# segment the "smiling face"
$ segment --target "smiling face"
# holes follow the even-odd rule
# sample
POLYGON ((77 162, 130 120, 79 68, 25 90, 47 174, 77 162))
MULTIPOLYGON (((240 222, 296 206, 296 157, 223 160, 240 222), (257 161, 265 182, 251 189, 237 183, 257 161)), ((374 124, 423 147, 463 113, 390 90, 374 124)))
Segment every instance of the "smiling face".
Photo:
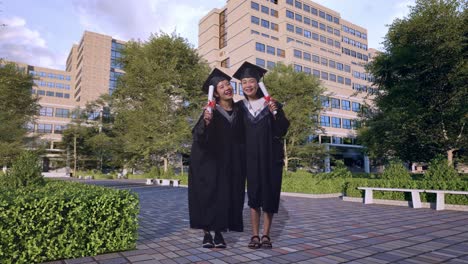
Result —
POLYGON ((233 89, 229 81, 228 80, 225 80, 221 81, 217 84, 215 92, 214 91, 214 96, 218 98, 219 100, 226 101, 232 100, 233 96, 233 89))
POLYGON ((248 99, 258 99, 257 93, 258 87, 258 83, 256 79, 257 78, 243 78, 241 81, 244 94, 248 99))

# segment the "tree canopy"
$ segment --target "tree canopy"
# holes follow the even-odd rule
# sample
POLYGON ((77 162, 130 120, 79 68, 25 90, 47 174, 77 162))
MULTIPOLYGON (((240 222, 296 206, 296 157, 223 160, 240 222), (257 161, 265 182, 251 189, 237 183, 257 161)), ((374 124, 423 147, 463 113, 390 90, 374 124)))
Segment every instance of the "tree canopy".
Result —
POLYGON ((368 147, 371 157, 378 158, 396 157, 406 161, 429 161, 438 154, 446 155, 450 161, 454 152, 467 148, 468 91, 467 39, 468 35, 467 18, 467 2, 460 0, 417 0, 409 15, 402 19, 396 19, 390 26, 384 42, 384 51, 378 54, 368 68, 375 78, 375 84, 380 90, 374 101, 375 108, 367 113, 364 120, 365 127, 360 131, 360 139, 368 147))
POLYGON ((209 71, 209 67, 203 62, 201 58, 185 39, 174 34, 162 34, 152 35, 147 42, 130 41, 122 52, 125 75, 119 78, 118 87, 113 96, 115 116, 114 128, 125 152, 124 155, 129 163, 153 166, 175 154, 185 152, 191 140, 190 125, 195 116, 194 110, 199 111, 201 107, 202 97, 201 86, 209 71))
POLYGON ((320 81, 313 76, 302 72, 296 72, 292 65, 286 65, 279 62, 265 77, 265 83, 269 92, 275 99, 284 104, 284 110, 287 117, 290 122, 290 126, 287 134, 285 138, 285 170, 289 167, 318 165, 322 163, 323 159, 324 150, 319 146, 307 141, 308 137, 315 134, 319 129, 316 117, 321 109, 320 95, 324 92, 324 88, 320 85, 320 81))
POLYGON ((25 139, 27 132, 27 123, 33 121, 33 116, 38 113, 39 106, 37 97, 31 96, 31 90, 33 86, 33 77, 28 74, 23 69, 19 69, 17 65, 12 63, 5 63, 0 60, 0 137, 0 164, 6 165, 10 163, 14 157, 25 147, 25 139))

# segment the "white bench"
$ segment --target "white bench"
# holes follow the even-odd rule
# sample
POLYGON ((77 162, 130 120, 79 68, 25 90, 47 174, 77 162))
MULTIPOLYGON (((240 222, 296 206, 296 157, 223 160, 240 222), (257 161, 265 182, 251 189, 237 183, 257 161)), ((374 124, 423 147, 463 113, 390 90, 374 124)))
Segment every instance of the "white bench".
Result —
POLYGON ((389 188, 369 187, 358 187, 358 189, 363 190, 365 190, 365 193, 364 204, 372 204, 373 202, 373 191, 389 191, 406 192, 410 192, 412 196, 412 202, 413 208, 422 208, 421 200, 420 197, 420 193, 425 191, 426 190, 412 189, 407 189, 389 188))
POLYGON ((436 199, 436 210, 444 210, 445 208, 445 194, 461 194, 468 195, 468 191, 459 191, 441 190, 425 190, 426 193, 435 193, 437 194, 436 199))
POLYGON ((174 179, 156 179, 157 184, 163 186, 169 186, 178 187, 180 185, 180 181, 182 180, 174 179))

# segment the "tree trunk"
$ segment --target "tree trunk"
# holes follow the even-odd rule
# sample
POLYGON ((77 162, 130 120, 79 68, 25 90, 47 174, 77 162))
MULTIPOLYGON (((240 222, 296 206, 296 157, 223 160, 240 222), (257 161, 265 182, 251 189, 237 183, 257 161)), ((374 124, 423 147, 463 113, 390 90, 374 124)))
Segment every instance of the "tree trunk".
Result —
POLYGON ((7 171, 7 167, 5 164, 3 167, 3 173, 6 173, 7 171))
POLYGON ((168 170, 168 160, 165 156, 163 159, 164 163, 164 173, 166 174, 168 170))
POLYGON ((77 161, 77 147, 76 149, 77 140, 76 133, 74 136, 74 165, 73 176, 74 174, 76 178, 77 161))
POLYGON ((449 149, 451 150, 447 150, 447 155, 448 165, 451 166, 453 165, 453 152, 457 149, 449 149))
POLYGON ((286 139, 284 139, 284 170, 287 171, 288 171, 288 160, 289 162, 288 157, 287 148, 286 139))
POLYGON ((185 174, 184 173, 183 162, 183 156, 181 153, 181 175, 185 174))

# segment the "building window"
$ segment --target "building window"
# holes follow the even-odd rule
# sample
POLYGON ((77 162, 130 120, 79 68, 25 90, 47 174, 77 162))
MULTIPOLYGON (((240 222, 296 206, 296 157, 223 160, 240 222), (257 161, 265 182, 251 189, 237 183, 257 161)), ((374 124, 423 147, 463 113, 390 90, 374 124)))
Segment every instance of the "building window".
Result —
POLYGON ((52 133, 52 125, 50 124, 38 124, 37 127, 37 132, 40 133, 52 133))
POLYGON ((296 0, 295 3, 295 7, 301 9, 302 9, 302 3, 296 0))
POLYGON ((302 66, 300 65, 294 64, 294 70, 297 72, 302 72, 302 66))
POLYGON ((64 94, 61 92, 56 92, 55 95, 55 97, 62 98, 64 97, 64 94))
POLYGON ((327 14, 326 13, 326 17, 327 21, 332 22, 333 22, 333 17, 331 15, 327 14))
POLYGON ((320 71, 319 70, 315 70, 314 68, 313 73, 313 75, 318 78, 320 78, 320 71))
POLYGON ((328 73, 327 72, 323 72, 322 70, 321 74, 321 78, 325 80, 328 80, 328 73))
POLYGON ((352 111, 357 112, 361 111, 360 110, 360 103, 354 102, 352 104, 352 111))
POLYGON ((236 94, 237 94, 237 83, 234 81, 230 81, 230 84, 233 89, 233 93, 236 94))
POLYGON ((34 132, 35 130, 35 124, 31 122, 29 122, 26 124, 26 128, 28 132, 34 132))
POLYGON ((340 22, 338 17, 334 17, 333 19, 334 23, 339 24, 340 22))
POLYGON ((290 24, 285 25, 287 26, 287 31, 294 32, 294 26, 290 24))
POLYGON ((311 23, 313 27, 318 28, 318 22, 314 20, 312 20, 311 23))
POLYGON ((46 91, 46 96, 50 97, 54 97, 55 95, 55 93, 51 91, 46 91))
POLYGON ((261 22, 262 27, 264 27, 268 29, 270 28, 270 24, 269 21, 262 19, 261 22))
POLYGON ((320 42, 325 43, 326 43, 326 37, 321 35, 320 36, 320 42))
POLYGON ((269 8, 265 6, 262 5, 261 8, 261 12, 267 14, 269 14, 269 8))
POLYGON ((271 29, 275 31, 279 31, 279 29, 278 24, 272 22, 271 25, 271 29))
POLYGON ((305 67, 304 68, 304 72, 309 75, 311 74, 311 68, 305 67))
POLYGON ((253 16, 251 16, 251 22, 254 24, 259 25, 260 21, 261 20, 257 17, 253 16))
POLYGON ((290 5, 293 5, 293 2, 295 1, 291 0, 286 0, 286 3, 290 5))
POLYGON ((39 95, 45 95, 45 91, 43 90, 38 90, 37 93, 39 95))
POLYGON ((271 61, 267 61, 267 68, 271 70, 272 69, 276 66, 276 63, 271 61))
POLYGON ((306 17, 305 16, 303 21, 305 23, 303 24, 310 25, 311 21, 310 18, 306 17))
POLYGON ((303 35, 303 29, 299 27, 296 27, 296 34, 301 35, 303 35))
POLYGON ((342 108, 340 106, 340 100, 335 98, 332 98, 331 101, 332 108, 338 109, 342 108))
POLYGON ((295 48, 294 53, 294 57, 298 58, 302 58, 302 52, 300 50, 296 50, 295 48))
POLYGON ((351 129, 351 120, 349 119, 343 119, 343 126, 341 126, 345 129, 351 129))
POLYGON ((256 42, 256 50, 261 52, 265 52, 265 45, 261 43, 256 42))
POLYGON ((321 97, 321 101, 322 107, 327 108, 331 107, 330 106, 330 98, 326 96, 321 96, 320 99, 321 97))
POLYGON ((271 13, 270 11, 271 16, 276 17, 278 17, 278 11, 274 10, 275 9, 270 9, 271 13))
POLYGON ((319 14, 318 13, 318 10, 315 8, 311 8, 311 13, 315 15, 319 14))
POLYGON ((332 127, 335 128, 341 128, 341 118, 333 117, 332 118, 332 127))
POLYGON ((330 73, 329 75, 330 81, 336 82, 336 76, 337 75, 333 74, 330 73))
POLYGON ((340 76, 337 77, 337 82, 343 84, 344 84, 344 77, 340 76))
POLYGON ((221 67, 225 68, 229 68, 230 66, 230 58, 227 58, 222 61, 221 62, 221 67))
POLYGON ((345 78, 345 85, 347 85, 351 86, 351 79, 347 78, 345 78))
POLYGON ((349 65, 345 65, 344 68, 345 72, 346 72, 350 73, 351 71, 350 66, 349 65))
POLYGON ((53 115, 53 108, 49 107, 41 107, 39 114, 41 116, 47 116, 52 117, 53 115))
POLYGON ((68 118, 70 113, 69 110, 70 109, 65 109, 57 108, 56 111, 55 116, 58 117, 64 118, 68 118))
POLYGON ((255 10, 259 11, 259 4, 255 2, 252 1, 251 4, 251 8, 255 10))
POLYGON ((261 67, 265 67, 265 60, 258 58, 256 58, 256 65, 260 66, 261 67))
POLYGON ((63 132, 66 128, 66 125, 55 125, 54 128, 54 134, 63 134, 63 132))
POLYGON ((295 20, 301 22, 302 22, 302 15, 296 13, 295 16, 295 20))
POLYGON ((275 55, 275 48, 271 46, 267 46, 267 53, 273 55, 275 55))
POLYGON ((227 46, 227 36, 226 23, 227 21, 226 10, 225 10, 220 13, 219 22, 219 45, 219 49, 221 49, 227 46))
POLYGON ((330 117, 328 116, 320 116, 321 124, 320 122, 321 126, 327 127, 330 127, 330 117))
POLYGON ((311 54, 309 53, 304 52, 303 55, 304 60, 311 61, 311 54))
POLYGON ((320 63, 320 57, 316 55, 313 55, 312 58, 313 62, 316 63, 320 63))
POLYGON ((285 51, 281 49, 277 48, 277 56, 285 58, 285 51))
POLYGON ((320 17, 325 19, 325 12, 321 11, 319 11, 319 15, 320 17))
POLYGON ((311 38, 311 32, 307 30, 304 30, 304 36, 308 38, 311 38))
POLYGON ((347 110, 347 111, 351 110, 351 108, 350 101, 348 100, 342 100, 342 110, 347 110))
POLYGON ((303 10, 307 12, 310 12, 310 6, 306 4, 303 4, 303 10))
POLYGON ((320 23, 320 24, 319 28, 324 31, 326 31, 326 27, 325 24, 320 23))
POLYGON ((294 19, 294 13, 292 11, 288 10, 286 10, 286 17, 293 19, 294 19))
POLYGON ((317 41, 319 40, 319 35, 316 33, 312 33, 312 39, 313 39, 317 41))

